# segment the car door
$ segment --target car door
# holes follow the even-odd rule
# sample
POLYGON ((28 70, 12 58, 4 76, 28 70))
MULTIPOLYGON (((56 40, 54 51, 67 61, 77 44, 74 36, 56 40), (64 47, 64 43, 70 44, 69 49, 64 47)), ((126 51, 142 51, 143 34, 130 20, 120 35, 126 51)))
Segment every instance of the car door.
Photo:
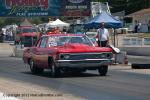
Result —
POLYGON ((44 68, 45 67, 49 64, 47 64, 48 60, 47 62, 48 58, 48 54, 47 45, 47 37, 42 37, 38 45, 36 45, 38 46, 34 48, 35 53, 34 54, 34 59, 36 60, 35 63, 37 65, 40 67, 44 68))

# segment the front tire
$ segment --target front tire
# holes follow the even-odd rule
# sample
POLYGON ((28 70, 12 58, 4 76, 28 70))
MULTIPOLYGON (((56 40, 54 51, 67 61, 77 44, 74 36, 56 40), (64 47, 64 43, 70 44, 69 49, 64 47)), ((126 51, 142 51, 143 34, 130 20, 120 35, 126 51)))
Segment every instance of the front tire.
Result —
POLYGON ((51 67, 51 73, 52 77, 59 77, 61 72, 60 73, 60 69, 56 67, 54 62, 52 60, 51 64, 52 62, 51 67))
POLYGON ((39 74, 43 72, 45 70, 42 68, 37 68, 35 65, 33 60, 31 58, 29 65, 30 65, 30 69, 33 74, 39 74))
POLYGON ((102 65, 104 66, 100 66, 100 68, 98 68, 99 75, 102 76, 106 76, 106 75, 108 71, 108 65, 102 65))

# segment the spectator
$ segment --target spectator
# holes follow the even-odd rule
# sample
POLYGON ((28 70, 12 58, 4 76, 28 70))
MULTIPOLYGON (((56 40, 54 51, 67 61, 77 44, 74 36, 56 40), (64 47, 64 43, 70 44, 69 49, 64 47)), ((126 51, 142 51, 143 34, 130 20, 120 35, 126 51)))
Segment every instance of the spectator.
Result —
POLYGON ((0 31, 0 42, 2 43, 4 39, 4 35, 2 31, 0 31))
POLYGON ((139 21, 137 29, 139 31, 137 32, 141 32, 141 27, 142 25, 139 21))
POLYGON ((98 42, 98 46, 105 47, 108 45, 109 41, 109 32, 105 27, 104 29, 105 23, 100 23, 100 27, 97 31, 98 42))
POLYGON ((135 23, 134 32, 137 33, 138 31, 138 24, 136 20, 135 23))
POLYGON ((149 34, 150 32, 150 19, 147 25, 148 29, 149 34))
POLYGON ((63 31, 66 35, 67 32, 67 29, 64 25, 63 30, 63 31))
POLYGON ((60 30, 59 27, 55 27, 55 29, 54 33, 58 34, 62 32, 60 30))

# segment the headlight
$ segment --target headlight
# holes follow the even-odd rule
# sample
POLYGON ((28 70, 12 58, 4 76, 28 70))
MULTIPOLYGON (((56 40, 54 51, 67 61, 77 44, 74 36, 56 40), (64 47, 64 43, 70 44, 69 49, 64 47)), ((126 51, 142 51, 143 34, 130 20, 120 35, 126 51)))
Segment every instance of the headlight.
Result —
POLYGON ((107 58, 112 58, 112 53, 108 53, 110 54, 107 54, 107 58))
POLYGON ((69 59, 70 57, 70 55, 68 54, 61 54, 60 57, 60 59, 69 59))

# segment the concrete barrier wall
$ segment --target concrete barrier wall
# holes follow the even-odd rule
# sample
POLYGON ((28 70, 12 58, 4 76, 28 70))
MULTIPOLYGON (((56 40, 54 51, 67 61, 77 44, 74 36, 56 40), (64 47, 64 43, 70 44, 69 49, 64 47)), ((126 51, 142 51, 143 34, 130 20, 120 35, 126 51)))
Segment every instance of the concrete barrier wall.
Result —
POLYGON ((22 58, 23 56, 23 49, 17 49, 17 48, 13 51, 15 51, 15 57, 17 57, 22 58))
POLYGON ((132 55, 143 56, 150 56, 150 47, 119 47, 121 51, 126 51, 128 55, 132 55))
POLYGON ((18 48, 14 45, 12 45, 8 43, 0 43, 0 56, 9 56, 22 57, 23 55, 23 49, 19 48, 18 48))
POLYGON ((138 34, 124 34, 118 35, 118 45, 117 45, 120 49, 122 51, 126 51, 127 53, 127 55, 131 55, 144 56, 150 56, 150 38, 143 38, 138 36, 140 36, 144 33, 139 34, 141 33, 136 33, 138 34))
POLYGON ((11 45, 8 43, 0 43, 0 56, 13 56, 14 54, 14 50, 15 46, 11 45))

